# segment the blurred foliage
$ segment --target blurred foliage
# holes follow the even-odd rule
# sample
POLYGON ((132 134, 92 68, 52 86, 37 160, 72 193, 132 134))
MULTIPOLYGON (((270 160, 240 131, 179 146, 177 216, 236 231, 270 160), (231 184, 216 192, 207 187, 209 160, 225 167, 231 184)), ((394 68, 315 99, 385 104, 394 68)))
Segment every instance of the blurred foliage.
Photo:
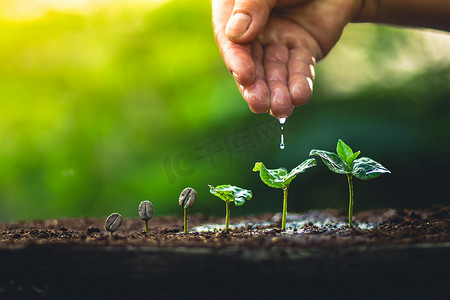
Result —
MULTIPOLYGON (((251 114, 239 94, 219 55, 211 30, 209 1, 175 1, 155 5, 155 1, 137 1, 139 5, 121 1, 84 9, 48 9, 38 15, 24 18, 0 13, 0 221, 78 216, 106 216, 115 210, 125 217, 136 217, 139 202, 146 199, 153 202, 156 215, 182 213, 177 203, 179 192, 188 185, 198 190, 199 198, 193 211, 222 216, 223 204, 208 193, 208 185, 231 184, 253 189, 254 198, 233 215, 281 211, 281 195, 263 184, 252 170, 254 162, 261 161, 269 168, 284 166, 289 170, 305 159, 312 147, 333 151, 338 137, 386 166, 393 173, 377 180, 355 184, 355 210, 376 207, 415 207, 449 203, 446 187, 449 168, 450 91, 448 38, 445 34, 417 32, 370 25, 350 25, 335 50, 318 67, 314 94, 310 104, 296 110, 285 125, 286 150, 278 149, 280 134, 279 125, 272 116, 251 114)), ((289 211, 347 207, 346 177, 332 175, 319 165, 291 186, 289 211)), ((0 5, 1 12, 12 12, 5 9, 6 1, 0 5)))

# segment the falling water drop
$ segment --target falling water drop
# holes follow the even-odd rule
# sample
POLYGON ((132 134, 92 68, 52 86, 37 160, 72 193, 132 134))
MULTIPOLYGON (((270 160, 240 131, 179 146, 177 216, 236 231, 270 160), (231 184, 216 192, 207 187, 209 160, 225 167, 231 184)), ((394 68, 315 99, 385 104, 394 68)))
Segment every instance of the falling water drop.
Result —
POLYGON ((284 140, 284 136, 285 135, 281 134, 280 148, 282 151, 285 147, 284 140))
POLYGON ((279 122, 281 126, 280 125, 281 129, 281 133, 280 148, 282 151, 285 147, 284 138, 283 130, 284 128, 283 126, 286 121, 286 118, 279 118, 279 122))

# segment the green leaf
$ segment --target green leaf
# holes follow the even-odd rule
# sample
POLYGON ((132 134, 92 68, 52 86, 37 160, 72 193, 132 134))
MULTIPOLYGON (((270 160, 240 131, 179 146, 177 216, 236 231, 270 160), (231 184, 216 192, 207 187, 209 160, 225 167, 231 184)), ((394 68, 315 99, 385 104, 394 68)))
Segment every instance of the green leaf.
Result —
POLYGON ((313 159, 308 159, 303 162, 299 165, 293 169, 291 171, 287 176, 285 180, 287 186, 288 185, 289 185, 292 180, 300 173, 302 173, 309 168, 316 166, 316 162, 315 159, 311 158, 313 159))
POLYGON ((345 161, 348 160, 346 159, 352 155, 353 155, 353 150, 340 139, 339 138, 337 145, 336 151, 339 156, 345 161))
POLYGON ((236 206, 240 206, 244 204, 246 200, 250 200, 252 197, 252 192, 251 190, 243 189, 242 188, 230 185, 220 185, 215 187, 211 185, 209 185, 210 189, 210 193, 214 195, 227 202, 234 202, 236 206))
POLYGON ((348 166, 349 166, 349 170, 352 170, 353 168, 353 163, 354 161, 360 153, 360 151, 353 153, 351 156, 347 157, 346 161, 348 166))
POLYGON ((390 173, 390 171, 379 163, 367 157, 364 157, 354 160, 352 174, 359 179, 366 180, 372 179, 377 177, 385 173, 390 173))
POLYGON ((266 169, 263 163, 259 162, 255 163, 255 168, 254 166, 253 171, 257 172, 258 170, 260 173, 260 177, 263 182, 269 186, 273 188, 284 188, 288 187, 290 183, 299 173, 303 173, 306 169, 310 168, 316 165, 315 159, 307 159, 295 168, 288 174, 285 168, 273 169, 266 169))
POLYGON ((235 198, 234 200, 234 204, 237 206, 242 206, 245 202, 245 198, 239 197, 241 198, 235 198))
POLYGON ((260 177, 263 182, 270 187, 275 188, 284 188, 285 186, 285 178, 287 173, 286 169, 282 168, 276 169, 267 169, 262 162, 257 162, 252 170, 256 172, 260 171, 260 177))
POLYGON ((319 156, 327 167, 332 171, 339 174, 349 174, 348 167, 347 163, 338 155, 334 153, 326 151, 313 149, 314 150, 311 150, 309 156, 314 155, 319 156))
POLYGON ((269 172, 272 171, 276 172, 279 177, 285 177, 287 174, 287 170, 284 168, 278 168, 280 169, 269 170, 269 172))

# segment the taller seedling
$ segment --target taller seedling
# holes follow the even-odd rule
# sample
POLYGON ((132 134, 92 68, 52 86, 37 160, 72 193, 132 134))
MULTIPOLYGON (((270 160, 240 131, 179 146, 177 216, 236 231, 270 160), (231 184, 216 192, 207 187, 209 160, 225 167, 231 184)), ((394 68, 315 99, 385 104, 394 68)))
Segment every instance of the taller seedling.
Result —
POLYGON ((336 153, 320 150, 316 150, 314 149, 310 151, 310 155, 319 156, 327 167, 332 171, 338 174, 345 174, 347 177, 349 189, 349 226, 353 228, 353 205, 354 201, 353 196, 353 184, 352 177, 355 176, 355 177, 363 180, 367 180, 375 178, 385 173, 390 173, 390 171, 379 163, 367 157, 356 158, 360 155, 360 150, 354 153, 353 150, 340 139, 339 139, 337 144, 336 153))
POLYGON ((284 231, 286 228, 287 206, 287 200, 289 185, 294 178, 300 173, 302 173, 307 169, 312 167, 316 165, 315 159, 307 159, 291 171, 292 172, 287 173, 287 170, 283 168, 275 169, 266 169, 263 163, 259 162, 256 163, 253 169, 255 172, 259 171, 261 180, 270 187, 275 188, 279 188, 283 189, 283 203, 282 224, 281 229, 284 231))

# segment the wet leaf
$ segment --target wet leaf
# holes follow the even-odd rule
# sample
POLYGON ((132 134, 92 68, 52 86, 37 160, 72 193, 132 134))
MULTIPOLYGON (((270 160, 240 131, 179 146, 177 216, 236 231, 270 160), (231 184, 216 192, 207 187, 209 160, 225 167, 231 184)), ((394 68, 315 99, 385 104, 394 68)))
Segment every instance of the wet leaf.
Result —
POLYGON ((239 197, 240 198, 235 198, 234 200, 234 204, 237 206, 242 206, 245 202, 245 198, 239 197))
POLYGON ((299 165, 293 169, 291 171, 287 176, 286 180, 285 181, 288 185, 298 174, 302 173, 309 168, 316 166, 316 162, 315 159, 311 158, 313 159, 308 159, 303 162, 299 165))
POLYGON ((214 195, 227 202, 234 202, 235 206, 240 206, 244 204, 246 200, 250 200, 252 197, 252 192, 251 190, 243 189, 242 188, 230 185, 220 185, 215 187, 211 185, 209 185, 210 189, 210 193, 214 195))
POLYGON ((263 163, 259 162, 255 163, 255 168, 254 166, 253 171, 257 172, 258 170, 260 173, 260 177, 263 182, 269 186, 273 188, 284 188, 288 187, 290 183, 299 173, 303 173, 306 169, 310 168, 316 165, 315 159, 307 159, 288 173, 287 173, 286 169, 282 168, 276 169, 267 169, 263 163))
POLYGON ((347 163, 338 155, 335 153, 330 152, 326 151, 313 149, 314 150, 311 150, 309 156, 314 155, 319 156, 327 167, 332 171, 339 174, 349 174, 348 167, 347 163))
POLYGON ((286 176, 288 172, 287 171, 285 168, 280 168, 278 169, 277 169, 272 170, 278 174, 278 176, 282 177, 286 176))
POLYGON ((385 173, 390 173, 390 171, 379 163, 367 157, 364 157, 357 159, 354 161, 352 174, 359 179, 366 180, 372 179, 377 177, 385 173))
POLYGON ((267 169, 263 163, 259 162, 257 162, 254 167, 253 170, 255 172, 259 171, 260 173, 260 177, 263 182, 270 187, 275 188, 283 188, 285 187, 284 178, 286 177, 287 173, 286 169, 282 168, 276 169, 267 169))

